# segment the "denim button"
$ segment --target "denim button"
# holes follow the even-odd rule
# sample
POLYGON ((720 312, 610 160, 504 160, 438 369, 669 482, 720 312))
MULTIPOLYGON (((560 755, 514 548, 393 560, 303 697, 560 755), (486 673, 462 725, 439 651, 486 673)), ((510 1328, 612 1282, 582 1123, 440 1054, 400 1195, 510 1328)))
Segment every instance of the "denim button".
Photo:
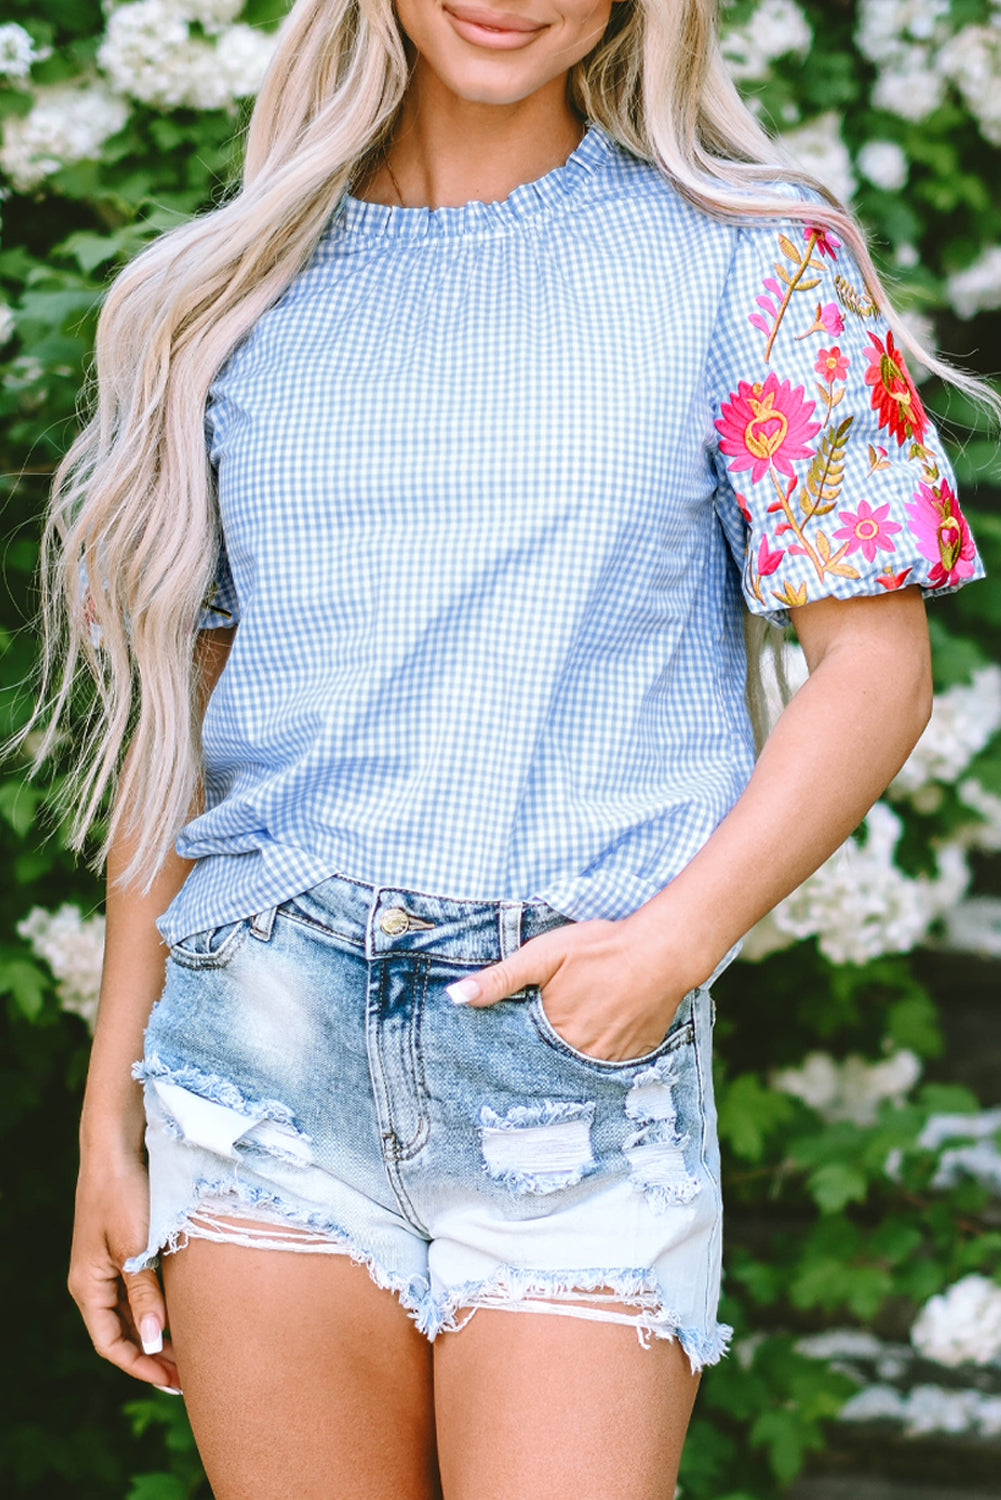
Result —
POLYGON ((379 924, 383 933, 390 936, 399 935, 407 931, 410 925, 410 917, 406 911, 398 907, 392 907, 382 913, 379 924))

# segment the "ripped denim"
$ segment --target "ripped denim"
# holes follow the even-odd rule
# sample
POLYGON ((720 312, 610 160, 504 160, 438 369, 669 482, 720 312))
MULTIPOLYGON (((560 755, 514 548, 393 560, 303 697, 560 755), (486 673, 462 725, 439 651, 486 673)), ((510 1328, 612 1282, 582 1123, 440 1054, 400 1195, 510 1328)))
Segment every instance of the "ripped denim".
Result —
POLYGON ((608 1063, 574 1050, 551 1026, 535 987, 481 1011, 452 1004, 444 986, 569 920, 542 903, 467 901, 370 886, 339 875, 265 913, 195 935, 171 947, 164 990, 149 1019, 143 1059, 133 1071, 145 1084, 151 1210, 148 1246, 125 1265, 137 1271, 196 1237, 269 1248, 349 1255, 394 1293, 428 1338, 461 1328, 480 1307, 551 1313, 630 1324, 644 1344, 654 1337, 679 1340, 695 1370, 725 1354, 731 1330, 716 1319, 720 1280, 721 1202, 711 1063, 711 999, 705 988, 686 995, 659 1046, 641 1059, 608 1063))

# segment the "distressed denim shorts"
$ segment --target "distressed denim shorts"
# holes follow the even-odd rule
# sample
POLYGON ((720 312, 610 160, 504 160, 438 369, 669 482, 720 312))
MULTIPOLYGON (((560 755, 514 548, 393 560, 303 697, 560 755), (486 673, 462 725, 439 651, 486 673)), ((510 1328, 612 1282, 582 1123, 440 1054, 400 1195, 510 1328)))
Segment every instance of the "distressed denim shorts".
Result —
POLYGON ((633 1325, 644 1344, 652 1335, 680 1341, 694 1369, 719 1360, 732 1331, 717 1321, 721 1244, 719 1157, 711 1076, 711 999, 705 988, 687 993, 659 1047, 637 1060, 606 1062, 577 1051, 552 1028, 535 986, 484 1010, 454 1005, 444 987, 569 919, 540 902, 462 900, 368 885, 337 875, 274 909, 188 937, 171 947, 164 990, 153 1008, 136 1077, 144 1080, 151 1196, 149 1245, 124 1268, 138 1271, 194 1236, 267 1248, 347 1254, 393 1292, 428 1337, 459 1328, 481 1307, 572 1315, 633 1325))

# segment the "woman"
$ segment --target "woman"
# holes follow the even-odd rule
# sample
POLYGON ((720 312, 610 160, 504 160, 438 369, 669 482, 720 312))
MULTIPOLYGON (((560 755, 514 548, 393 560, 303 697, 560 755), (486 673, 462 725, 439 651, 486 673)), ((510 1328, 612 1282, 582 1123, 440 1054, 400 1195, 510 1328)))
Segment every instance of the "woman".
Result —
MULTIPOLYGON (((71 1287, 99 1352, 138 1378, 183 1393, 216 1497, 670 1497, 700 1369, 723 1355, 730 1330, 717 1321, 721 1208, 710 1065, 711 983, 749 928, 843 842, 906 758, 928 718, 931 683, 922 593, 949 591, 983 572, 954 493, 954 478, 897 343, 923 353, 889 308, 855 221, 765 137, 726 79, 711 0, 520 0, 515 8, 406 0, 298 0, 251 121, 244 187, 226 206, 152 244, 117 280, 100 321, 97 412, 60 471, 46 547, 71 633, 58 710, 83 656, 98 685, 98 716, 81 775, 78 843, 130 737, 107 841, 107 943, 100 1013, 86 1098, 71 1287), (753 765, 742 628, 749 613, 794 625, 811 670, 753 765)), ((986 401, 979 383, 924 353, 927 365, 986 401)))

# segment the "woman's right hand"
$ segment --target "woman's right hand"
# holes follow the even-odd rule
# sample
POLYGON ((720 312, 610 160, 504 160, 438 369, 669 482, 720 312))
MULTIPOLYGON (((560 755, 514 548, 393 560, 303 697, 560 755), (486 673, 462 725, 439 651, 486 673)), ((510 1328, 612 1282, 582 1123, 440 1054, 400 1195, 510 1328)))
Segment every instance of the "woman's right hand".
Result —
POLYGON ((132 1155, 84 1154, 77 1185, 76 1206, 68 1287, 80 1310, 97 1353, 137 1379, 179 1392, 180 1385, 172 1348, 162 1337, 166 1322, 165 1304, 156 1272, 151 1269, 123 1276, 123 1261, 143 1250, 147 1241, 149 1192, 147 1173, 141 1159, 132 1155))

